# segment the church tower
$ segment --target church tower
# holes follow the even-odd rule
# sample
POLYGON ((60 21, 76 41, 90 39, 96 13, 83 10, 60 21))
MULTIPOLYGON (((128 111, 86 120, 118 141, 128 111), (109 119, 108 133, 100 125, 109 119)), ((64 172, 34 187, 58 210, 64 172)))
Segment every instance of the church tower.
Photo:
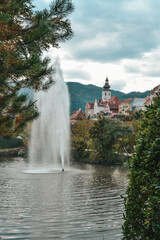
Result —
POLYGON ((109 82, 108 77, 106 77, 105 84, 103 87, 102 94, 102 101, 109 101, 111 98, 111 92, 109 82))

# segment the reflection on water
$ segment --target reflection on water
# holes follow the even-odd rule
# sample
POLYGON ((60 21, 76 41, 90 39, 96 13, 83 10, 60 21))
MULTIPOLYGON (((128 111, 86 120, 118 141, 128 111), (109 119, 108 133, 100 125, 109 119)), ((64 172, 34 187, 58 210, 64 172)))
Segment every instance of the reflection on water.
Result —
POLYGON ((57 169, 45 170, 45 174, 39 170, 35 171, 27 168, 27 164, 21 158, 13 161, 0 161, 0 235, 1 239, 36 239, 40 240, 55 239, 80 240, 78 239, 113 240, 121 239, 121 231, 123 208, 123 201, 120 196, 125 192, 127 181, 127 170, 119 167, 111 167, 84 165, 79 165, 63 172, 57 169))

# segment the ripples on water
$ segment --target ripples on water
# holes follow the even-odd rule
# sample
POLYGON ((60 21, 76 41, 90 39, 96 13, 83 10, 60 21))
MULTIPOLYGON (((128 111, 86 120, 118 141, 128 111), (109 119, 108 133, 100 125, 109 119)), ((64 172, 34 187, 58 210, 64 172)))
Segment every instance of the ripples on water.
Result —
POLYGON ((109 240, 117 240, 121 239, 121 231, 123 208, 123 201, 119 195, 124 194, 127 182, 127 172, 124 168, 84 165, 79 165, 71 169, 67 169, 64 173, 56 169, 35 170, 27 168, 27 164, 21 158, 13 161, 0 161, 0 235, 1 239, 35 239, 40 240, 55 239, 78 240, 82 239, 109 240))

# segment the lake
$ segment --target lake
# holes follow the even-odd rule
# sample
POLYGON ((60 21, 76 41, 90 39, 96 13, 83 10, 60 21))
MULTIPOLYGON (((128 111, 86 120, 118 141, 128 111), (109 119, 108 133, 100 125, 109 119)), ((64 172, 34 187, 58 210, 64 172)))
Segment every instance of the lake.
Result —
POLYGON ((84 164, 78 164, 69 169, 67 169, 63 172, 56 169, 30 169, 27 162, 21 158, 0 160, 0 239, 31 239, 44 240, 53 239, 78 240, 82 239, 105 240, 121 240, 121 228, 123 221, 123 200, 121 196, 125 191, 128 182, 127 178, 128 170, 122 167, 112 167, 84 164))

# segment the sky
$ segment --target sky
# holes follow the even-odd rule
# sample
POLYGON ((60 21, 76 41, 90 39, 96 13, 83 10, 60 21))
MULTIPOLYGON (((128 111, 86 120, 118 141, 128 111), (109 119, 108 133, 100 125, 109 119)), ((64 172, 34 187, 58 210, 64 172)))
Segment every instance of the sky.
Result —
MULTIPOLYGON (((143 92, 151 89, 160 84, 160 0, 73 0, 75 11, 67 17, 70 19, 74 35, 72 39, 60 45, 62 47, 57 50, 51 48, 47 54, 51 58, 53 63, 57 55, 60 57, 63 76, 66 82, 79 82, 83 84, 91 84, 103 87, 106 77, 108 77, 111 89, 118 90, 127 93, 133 91, 138 91, 143 92)), ((47 8, 52 0, 33 0, 33 4, 39 9, 47 8)))

